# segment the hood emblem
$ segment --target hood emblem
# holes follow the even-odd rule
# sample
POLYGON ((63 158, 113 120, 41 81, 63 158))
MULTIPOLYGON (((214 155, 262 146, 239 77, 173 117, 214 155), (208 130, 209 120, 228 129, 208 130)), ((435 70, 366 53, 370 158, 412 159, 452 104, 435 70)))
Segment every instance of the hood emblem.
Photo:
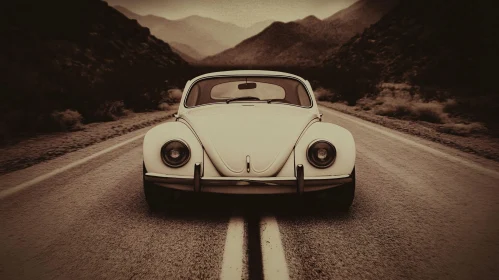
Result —
POLYGON ((250 173, 250 157, 248 154, 246 157, 246 163, 247 173, 250 173))

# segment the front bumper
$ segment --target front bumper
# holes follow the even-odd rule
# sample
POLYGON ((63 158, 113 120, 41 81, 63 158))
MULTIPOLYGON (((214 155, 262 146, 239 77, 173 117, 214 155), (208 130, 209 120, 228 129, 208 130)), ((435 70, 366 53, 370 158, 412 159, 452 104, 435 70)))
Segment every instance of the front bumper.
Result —
POLYGON ((144 181, 164 187, 184 191, 232 194, 275 194, 298 193, 318 191, 336 187, 345 184, 350 183, 354 180, 351 175, 328 176, 320 177, 304 177, 303 166, 299 165, 297 167, 296 177, 201 177, 200 172, 200 165, 196 165, 193 177, 187 176, 182 176, 166 175, 154 173, 144 173, 144 181))

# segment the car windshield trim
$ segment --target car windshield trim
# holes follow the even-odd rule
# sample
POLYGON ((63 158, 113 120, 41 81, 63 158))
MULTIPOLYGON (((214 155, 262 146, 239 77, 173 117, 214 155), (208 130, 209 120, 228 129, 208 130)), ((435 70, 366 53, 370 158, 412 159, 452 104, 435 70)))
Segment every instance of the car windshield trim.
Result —
MULTIPOLYGON (((306 93, 309 100, 310 106, 303 106, 295 104, 289 103, 279 102, 273 103, 275 104, 291 106, 309 109, 314 107, 314 99, 312 98, 312 94, 309 90, 305 83, 299 78, 294 76, 282 75, 275 75, 253 74, 246 74, 242 75, 221 75, 200 77, 196 79, 190 84, 183 102, 183 108, 190 109, 202 106, 206 106, 218 104, 227 104, 225 100, 218 102, 214 102, 205 104, 201 104, 192 106, 188 106, 187 103, 188 98, 194 85, 201 81, 209 79, 224 78, 230 78, 232 77, 237 78, 241 77, 262 78, 282 78, 295 80, 301 84, 305 90, 306 93)), ((269 101, 264 99, 263 99, 260 101, 269 101)), ((252 102, 258 102, 256 100, 252 102)), ((271 101, 277 101, 276 99, 271 101)), ((268 103, 271 104, 272 102, 268 103)))
POLYGON ((242 96, 240 97, 230 98, 225 100, 226 103, 228 104, 233 101, 265 101, 265 99, 261 99, 257 97, 253 96, 242 96))

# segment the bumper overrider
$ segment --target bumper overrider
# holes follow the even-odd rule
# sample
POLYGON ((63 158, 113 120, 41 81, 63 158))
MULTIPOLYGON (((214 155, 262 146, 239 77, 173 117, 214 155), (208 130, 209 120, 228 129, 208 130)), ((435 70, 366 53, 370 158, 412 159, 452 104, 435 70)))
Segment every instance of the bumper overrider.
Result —
POLYGON ((184 191, 235 194, 269 194, 300 193, 324 190, 346 184, 354 181, 351 175, 328 176, 316 177, 304 177, 303 165, 297 165, 296 170, 296 177, 201 177, 201 163, 196 163, 194 169, 194 176, 184 176, 166 175, 154 173, 144 173, 144 181, 164 187, 184 191))

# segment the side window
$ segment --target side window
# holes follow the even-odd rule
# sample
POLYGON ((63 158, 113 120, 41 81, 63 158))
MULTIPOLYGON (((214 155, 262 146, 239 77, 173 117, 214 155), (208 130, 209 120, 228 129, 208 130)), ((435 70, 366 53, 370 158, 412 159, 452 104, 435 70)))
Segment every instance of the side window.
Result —
POLYGON ((297 85, 297 92, 299 100, 301 106, 307 107, 311 106, 311 102, 308 94, 305 87, 301 84, 301 83, 297 85))
POLYGON ((198 102, 199 96, 199 92, 200 92, 199 88, 199 84, 197 84, 191 88, 190 92, 186 101, 186 105, 189 107, 196 106, 198 102))

